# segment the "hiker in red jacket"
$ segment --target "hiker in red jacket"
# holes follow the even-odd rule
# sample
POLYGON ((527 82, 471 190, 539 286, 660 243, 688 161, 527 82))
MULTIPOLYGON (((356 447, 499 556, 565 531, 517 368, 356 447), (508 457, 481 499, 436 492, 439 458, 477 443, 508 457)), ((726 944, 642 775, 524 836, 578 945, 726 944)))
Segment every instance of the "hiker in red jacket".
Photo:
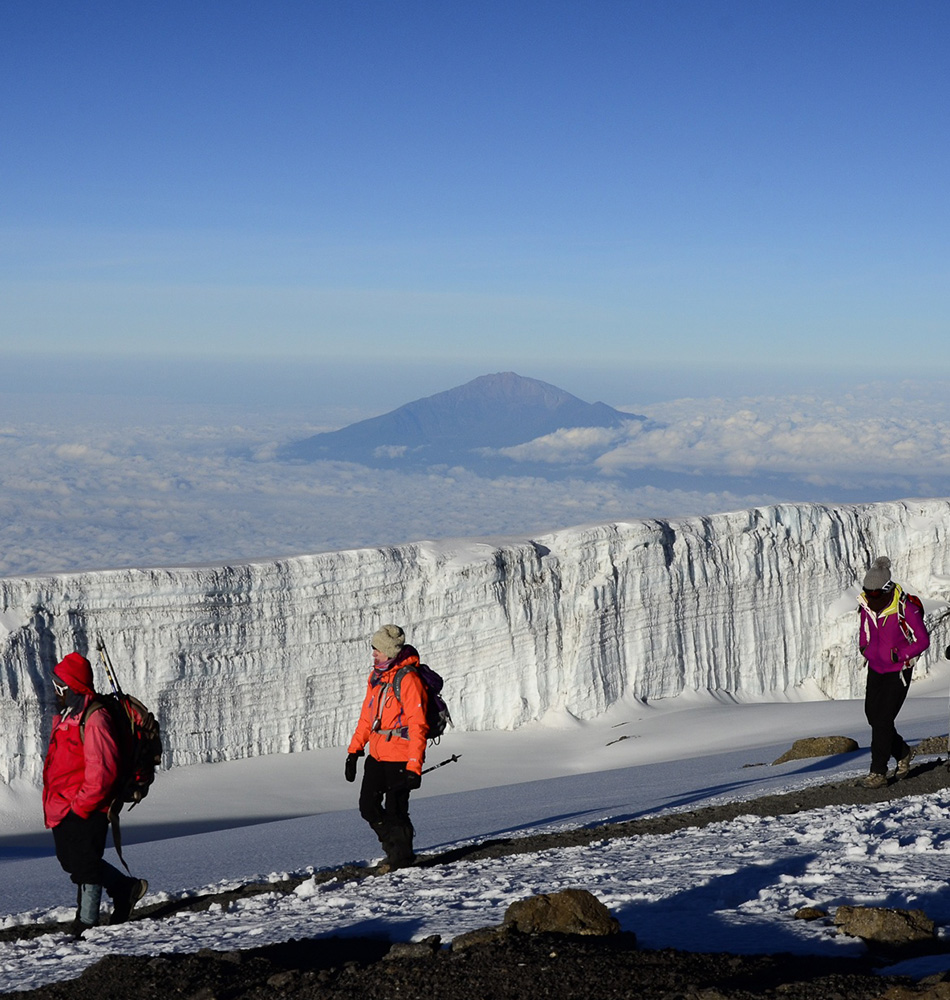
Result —
POLYGON ((375 831, 387 857, 377 869, 380 873, 410 865, 414 862, 413 843, 414 830, 409 817, 409 792, 420 787, 427 736, 425 686, 413 668, 419 665, 419 655, 415 648, 406 644, 404 630, 395 624, 386 624, 372 638, 374 667, 369 677, 360 717, 349 745, 345 768, 346 781, 355 781, 358 760, 369 742, 369 755, 364 766, 359 802, 360 814, 375 831), (393 686, 397 674, 405 668, 399 679, 399 699, 393 686))
POLYGON ((892 756, 897 760, 896 777, 905 777, 909 771, 912 751, 895 728, 895 720, 906 698, 914 664, 918 656, 929 647, 930 639, 924 623, 923 612, 916 599, 910 599, 891 578, 889 558, 883 556, 876 559, 864 577, 863 590, 859 598, 859 648, 868 665, 865 701, 865 713, 872 730, 870 772, 864 780, 865 787, 878 788, 886 786, 888 762, 892 756))
POLYGON ((87 710, 96 698, 91 665, 79 652, 71 652, 53 669, 53 682, 60 711, 54 720, 43 775, 43 801, 45 826, 52 829, 57 859, 77 886, 77 911, 73 929, 79 935, 98 922, 103 887, 114 902, 110 924, 123 923, 147 890, 147 882, 124 874, 103 859, 114 787, 120 776, 120 753, 110 714, 103 708, 87 710))

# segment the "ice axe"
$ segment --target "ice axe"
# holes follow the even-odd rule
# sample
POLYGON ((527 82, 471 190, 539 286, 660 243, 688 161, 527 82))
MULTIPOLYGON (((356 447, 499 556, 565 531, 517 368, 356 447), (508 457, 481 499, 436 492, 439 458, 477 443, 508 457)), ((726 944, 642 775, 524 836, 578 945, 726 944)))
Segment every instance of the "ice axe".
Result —
POLYGON ((461 755, 452 754, 452 756, 440 762, 425 769, 421 772, 423 775, 449 764, 458 761, 461 755))

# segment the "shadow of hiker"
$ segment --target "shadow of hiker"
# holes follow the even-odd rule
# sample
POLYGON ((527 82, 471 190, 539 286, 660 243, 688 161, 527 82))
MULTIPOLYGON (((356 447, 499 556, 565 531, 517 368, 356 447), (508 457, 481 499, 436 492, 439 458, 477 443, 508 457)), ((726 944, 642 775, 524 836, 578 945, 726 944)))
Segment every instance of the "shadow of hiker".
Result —
MULTIPOLYGON (((812 853, 763 864, 752 864, 718 875, 660 900, 632 900, 612 910, 623 930, 635 932, 640 947, 650 949, 670 948, 694 952, 726 952, 734 954, 762 954, 784 952, 813 955, 824 950, 816 947, 814 933, 796 927, 790 911, 787 924, 776 921, 774 911, 760 916, 754 912, 740 912, 742 905, 754 900, 784 877, 793 879, 802 876, 818 856, 812 853)), ((852 946, 836 941, 826 949, 838 955, 850 953, 852 957, 865 954, 864 945, 857 939, 852 946)))

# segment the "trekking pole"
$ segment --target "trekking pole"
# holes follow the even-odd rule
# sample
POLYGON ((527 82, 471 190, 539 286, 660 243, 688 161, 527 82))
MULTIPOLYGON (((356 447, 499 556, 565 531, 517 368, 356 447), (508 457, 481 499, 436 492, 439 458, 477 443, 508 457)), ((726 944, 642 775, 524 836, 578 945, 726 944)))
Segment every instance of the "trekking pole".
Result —
MULTIPOLYGON (((948 696, 948 725, 947 748, 947 755, 948 757, 946 766, 948 771, 950 771, 950 696, 948 696)), ((950 645, 948 645, 945 651, 945 657, 950 660, 950 645)))
MULTIPOLYGON (((134 731, 134 724, 126 703, 107 649, 100 633, 97 637, 96 646, 101 663, 104 667, 114 694, 121 704, 125 716, 134 731)), ((123 804, 121 800, 116 798, 110 804, 107 814, 112 831, 113 845, 120 860, 126 871, 131 877, 131 871, 123 856, 121 827, 119 815, 122 809, 123 804)))
POLYGON ((448 764, 459 761, 461 755, 456 755, 454 754, 450 757, 437 764, 425 769, 420 773, 424 775, 448 764))
MULTIPOLYGON (((946 767, 950 772, 950 696, 948 696, 948 725, 947 748, 947 754, 948 758, 946 767)), ((950 609, 946 610, 933 622, 931 632, 935 629, 936 625, 940 624, 950 616, 950 609)), ((950 661, 950 644, 945 648, 945 657, 950 661)))
POLYGON ((114 694, 119 700, 130 727, 134 732, 135 724, 135 719, 119 683, 106 646, 100 634, 97 638, 97 649, 101 661, 104 667, 114 694))
POLYGON ((113 691, 117 696, 121 696, 123 693, 119 684, 110 658, 104 642, 100 634, 97 638, 96 647, 113 691))

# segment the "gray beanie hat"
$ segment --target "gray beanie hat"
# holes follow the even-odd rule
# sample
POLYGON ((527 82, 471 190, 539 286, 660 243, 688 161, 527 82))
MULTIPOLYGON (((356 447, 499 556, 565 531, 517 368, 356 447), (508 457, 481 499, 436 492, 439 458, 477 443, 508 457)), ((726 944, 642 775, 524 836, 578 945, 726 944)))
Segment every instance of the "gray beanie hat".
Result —
POLYGON ((876 590, 883 589, 892 577, 890 573, 891 563, 887 556, 882 556, 875 559, 871 567, 864 576, 863 587, 866 590, 876 590))
POLYGON ((395 658, 402 648, 405 642, 405 635, 402 628, 394 624, 385 624, 372 636, 372 646, 389 659, 395 658))

